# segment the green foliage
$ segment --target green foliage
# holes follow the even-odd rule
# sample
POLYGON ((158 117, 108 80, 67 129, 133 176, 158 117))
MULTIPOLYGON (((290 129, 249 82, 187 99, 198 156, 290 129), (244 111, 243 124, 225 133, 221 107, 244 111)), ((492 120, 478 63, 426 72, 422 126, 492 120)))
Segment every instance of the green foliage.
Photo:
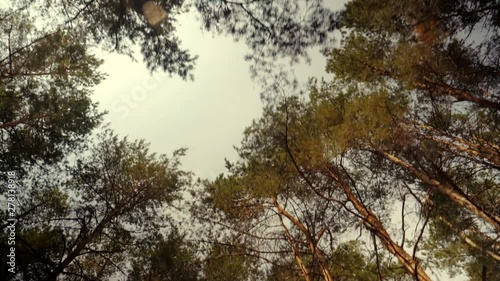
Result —
POLYGON ((241 281, 254 280, 250 278, 252 274, 252 263, 255 261, 250 257, 246 256, 243 252, 239 251, 237 247, 230 248, 220 245, 214 245, 205 260, 203 271, 206 281, 241 281))
POLYGON ((207 29, 233 36, 237 40, 243 40, 254 51, 246 58, 258 61, 262 59, 290 58, 295 61, 302 57, 307 57, 307 49, 319 45, 323 45, 332 41, 332 33, 337 27, 337 23, 335 13, 326 8, 322 0, 316 0, 304 2, 297 0, 286 0, 272 1, 268 0, 252 1, 223 1, 199 0, 194 5, 200 13, 203 25, 207 29))
MULTIPOLYGON (((383 151, 405 160, 410 166, 409 178, 424 179, 424 175, 443 183, 492 216, 498 216, 498 208, 493 206, 498 199, 498 155, 491 147, 498 147, 498 96, 494 92, 498 90, 499 80, 491 74, 498 72, 498 58, 494 50, 498 48, 498 6, 492 1, 429 1, 423 6, 415 1, 382 5, 374 0, 350 1, 339 17, 343 26, 350 29, 340 48, 331 50, 327 69, 338 78, 334 83, 347 84, 357 92, 368 93, 378 100, 385 99, 375 95, 381 87, 388 92, 390 99, 401 97, 409 102, 403 103, 403 111, 389 111, 388 115, 380 114, 372 104, 367 114, 367 128, 348 126, 353 132, 333 135, 353 135, 354 140, 364 140, 364 132, 380 128, 380 124, 388 124, 392 117, 393 125, 382 131, 378 142, 372 142, 369 148, 379 152, 383 151), (463 36, 463 32, 478 32, 478 28, 483 28, 492 33, 475 42, 463 36), (424 173, 417 174, 415 168, 424 173)), ((426 199, 432 210, 421 209, 422 215, 430 218, 429 239, 424 242, 424 248, 440 266, 455 274, 467 272, 472 280, 480 280, 482 264, 487 268, 487 274, 495 274, 497 267, 490 265, 497 263, 487 251, 497 251, 494 240, 498 232, 498 226, 491 225, 489 229, 478 216, 487 217, 475 211, 468 210, 456 200, 437 191, 430 184, 421 184, 421 188, 428 193, 426 199)), ((369 169, 395 173, 399 170, 396 165, 387 167, 370 166, 369 169)), ((356 101, 350 101, 356 113, 363 111, 356 101)), ((351 115, 351 119, 342 119, 343 123, 351 125, 356 116, 351 115)), ((359 150, 359 146, 345 145, 345 147, 359 150)), ((343 95, 330 90, 334 97, 343 95)))
POLYGON ((193 7, 197 11, 204 29, 216 33, 224 33, 232 36, 236 40, 244 40, 253 51, 248 57, 258 64, 259 61, 286 57, 294 61, 307 56, 308 49, 331 41, 333 32, 337 24, 334 13, 325 7, 322 0, 308 1, 305 6, 300 0, 289 0, 271 1, 267 0, 238 2, 218 0, 214 1, 203 0, 187 3, 183 0, 169 0, 153 1, 157 8, 166 14, 166 18, 157 24, 151 25, 144 13, 143 5, 149 1, 141 0, 115 0, 111 1, 97 0, 85 2, 76 2, 71 4, 58 0, 45 0, 22 2, 33 9, 33 13, 42 16, 46 14, 54 15, 59 25, 71 30, 75 29, 86 31, 92 39, 106 50, 133 55, 133 45, 138 44, 145 63, 151 71, 161 70, 185 78, 192 78, 196 57, 181 46, 181 37, 177 32, 178 17, 193 7))
MULTIPOLYGON (((143 141, 132 142, 119 138, 107 129, 97 136, 97 141, 82 155, 77 158, 74 165, 66 164, 64 171, 54 169, 53 174, 47 174, 23 183, 23 191, 18 194, 19 206, 16 229, 20 258, 16 263, 17 275, 11 276, 5 280, 13 280, 21 278, 25 280, 72 280, 71 276, 76 275, 98 280, 107 279, 120 272, 129 260, 129 255, 136 248, 147 249, 152 242, 143 237, 160 237, 161 232, 169 227, 170 217, 165 211, 171 202, 179 197, 180 190, 190 182, 190 174, 179 169, 179 157, 184 154, 184 150, 176 151, 172 158, 149 153, 147 144, 143 141)), ((186 280, 195 280, 197 269, 187 266, 182 270, 177 268, 193 255, 183 247, 178 249, 176 271, 171 271, 172 268, 161 268, 158 261, 153 261, 152 267, 160 274, 186 273, 186 280)), ((172 242, 158 242, 158 253, 150 255, 163 259, 162 252, 171 251, 170 247, 181 240, 172 236, 172 242)), ((8 250, 7 239, 2 242, 2 256, 8 250)), ((7 218, 6 212, 2 215, 7 218)))
POLYGON ((249 127, 238 151, 241 160, 230 165, 229 174, 206 186, 208 202, 223 214, 218 218, 237 241, 248 239, 257 254, 267 237, 281 232, 259 230, 259 222, 266 221, 269 226, 272 215, 280 212, 275 202, 284 202, 282 208, 289 213, 289 227, 281 230, 282 240, 279 248, 272 248, 276 256, 258 255, 271 267, 267 272, 269 280, 296 279, 304 278, 308 273, 300 269, 300 262, 295 260, 291 250, 300 251, 298 256, 309 271, 310 279, 328 279, 321 273, 320 258, 306 246, 313 240, 331 265, 330 274, 340 280, 377 280, 381 277, 394 280, 413 279, 413 269, 399 267, 378 247, 378 261, 355 245, 338 243, 330 237, 315 241, 320 229, 327 229, 334 233, 356 230, 357 220, 362 217, 366 226, 368 218, 355 212, 345 201, 371 212, 380 219, 377 231, 367 226, 371 232, 387 238, 380 243, 391 253, 389 242, 394 242, 391 207, 400 203, 405 221, 415 212, 419 223, 412 239, 408 237, 407 225, 403 224, 396 236, 411 240, 414 250, 406 255, 425 270, 427 265, 437 265, 456 273, 467 273, 473 281, 481 278, 483 265, 487 275, 495 277, 498 226, 493 221, 497 216, 499 155, 498 150, 498 77, 497 38, 497 26, 493 21, 497 13, 492 2, 466 1, 453 4, 449 1, 431 1, 421 8, 421 2, 382 4, 375 1, 350 1, 340 16, 340 22, 346 29, 341 47, 327 51, 329 58, 327 68, 334 76, 334 81, 317 86, 313 81, 308 99, 294 96, 269 101, 264 110, 263 116, 249 127), (493 35, 478 43, 473 43, 460 34, 465 30, 475 30, 481 21, 493 35), (353 194, 349 195, 339 177, 344 177, 353 194), (430 261, 423 263, 418 254, 426 254, 430 261), (348 223, 333 225, 340 218, 348 223), (276 254, 286 248, 289 254, 276 254), (346 213, 334 212, 346 208, 346 213))
POLYGON ((97 109, 97 104, 91 101, 92 87, 99 83, 103 76, 97 69, 101 62, 87 50, 85 35, 81 33, 59 30, 46 34, 31 24, 32 19, 24 13, 16 13, 10 14, 11 10, 2 10, 3 18, 0 22, 0 28, 6 32, 0 43, 3 47, 0 53, 0 131, 2 142, 0 153, 0 171, 17 171, 20 177, 35 164, 50 165, 60 161, 71 152, 81 147, 86 136, 101 123, 102 115, 97 109))
MULTIPOLYGON (((375 257, 368 257, 363 253, 362 244, 358 241, 349 241, 339 245, 332 254, 332 273, 336 278, 336 280, 351 281, 349 280, 370 281, 380 280, 376 259, 375 257)), ((398 264, 391 262, 382 255, 379 257, 380 261, 380 272, 382 280, 410 280, 410 279, 402 268, 398 268, 398 264)))
POLYGON ((130 54, 137 42, 149 70, 161 69, 185 79, 191 77, 195 59, 181 45, 175 29, 177 17, 187 11, 184 1, 154 1, 167 15, 166 19, 153 26, 141 9, 145 1, 95 1, 79 2, 30 0, 1 11, 0 92, 0 172, 16 170, 24 189, 18 196, 16 275, 7 275, 5 258, 9 248, 5 223, 0 238, 2 280, 188 280, 363 280, 410 280, 416 273, 428 280, 424 271, 433 266, 449 271, 450 275, 467 274, 472 281, 500 279, 498 258, 499 144, 499 17, 498 2, 433 0, 380 3, 372 0, 352 0, 337 17, 318 0, 301 2, 297 0, 261 1, 197 1, 193 4, 207 30, 228 34, 247 43, 253 53, 246 57, 254 62, 254 72, 271 61, 286 57, 295 62, 307 55, 307 48, 329 43, 331 32, 341 26, 343 38, 340 47, 324 51, 329 56, 326 70, 334 75, 333 81, 317 84, 312 80, 309 97, 284 95, 282 99, 269 98, 261 118, 251 123, 237 152, 241 159, 228 165, 228 174, 203 183, 191 212, 206 230, 192 229, 197 245, 172 226, 169 206, 182 198, 182 190, 191 183, 191 173, 180 170, 181 148, 170 158, 150 153, 146 141, 128 141, 105 129, 92 142, 88 136, 100 124, 102 116, 90 98, 92 90, 104 77, 96 70, 102 62, 89 52, 89 46, 97 43, 104 49, 130 54), (43 29, 35 27, 38 13, 54 16, 57 22, 43 29), (487 34, 478 42, 473 42, 465 35, 482 27, 487 34), (393 223, 395 205, 401 205, 402 226, 393 223), (418 221, 411 235, 408 222, 418 221), (352 235, 359 232, 359 241, 349 241, 352 235), (76 158, 63 162, 70 153, 76 158))
POLYGON ((174 229, 168 236, 164 238, 160 235, 157 237, 148 237, 144 246, 140 247, 134 255, 134 260, 127 278, 130 281, 155 280, 166 280, 192 281, 203 280, 199 277, 201 270, 201 266, 200 262, 196 257, 194 251, 194 247, 185 241, 183 237, 174 229))

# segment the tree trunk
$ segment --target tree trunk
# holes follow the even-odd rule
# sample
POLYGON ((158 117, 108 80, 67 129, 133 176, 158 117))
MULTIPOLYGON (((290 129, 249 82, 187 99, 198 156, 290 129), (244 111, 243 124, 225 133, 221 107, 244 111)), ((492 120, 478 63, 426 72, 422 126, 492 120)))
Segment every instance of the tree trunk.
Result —
POLYGON ((312 281, 312 279, 308 270, 300 257, 299 253, 293 240, 287 228, 282 219, 281 214, 278 214, 279 218, 280 218, 281 224, 284 229, 285 233, 285 237, 286 237, 294 255, 295 261, 306 281, 312 281))
POLYGON ((441 83, 437 83, 428 78, 424 78, 425 83, 415 83, 418 89, 426 90, 430 90, 434 88, 441 91, 446 95, 451 96, 455 98, 459 101, 468 101, 476 104, 480 106, 485 108, 500 109, 500 103, 481 98, 474 96, 467 92, 463 90, 457 89, 449 85, 441 83))
POLYGON ((429 185, 434 187, 441 193, 447 196, 447 197, 461 206, 469 210, 473 213, 479 217, 483 219, 495 229, 500 231, 500 219, 495 216, 490 214, 482 209, 469 199, 469 197, 460 190, 457 190, 438 181, 438 180, 431 178, 424 172, 416 168, 409 163, 387 152, 380 150, 378 150, 381 154, 394 163, 398 165, 403 167, 409 171, 416 177, 423 182, 429 185))
POLYGON ((47 277, 44 281, 56 281, 58 276, 63 273, 66 268, 77 258, 89 243, 93 242, 104 229, 108 223, 118 215, 122 210, 123 205, 118 207, 114 207, 116 208, 106 216, 96 227, 92 232, 92 233, 88 235, 79 241, 74 249, 67 256, 47 277))
POLYGON ((370 210, 360 201, 358 199, 346 181, 340 177, 332 167, 328 167, 327 169, 329 176, 337 182, 340 186, 349 200, 364 220, 365 226, 381 240, 385 248, 401 262, 408 274, 415 276, 418 281, 431 281, 431 278, 429 277, 421 266, 419 262, 410 255, 400 246, 394 242, 375 214, 370 210))
POLYGON ((482 247, 476 243, 465 234, 462 230, 458 229, 450 222, 441 216, 437 217, 437 219, 441 221, 445 224, 454 232, 459 236, 460 236, 465 243, 471 247, 481 251, 488 255, 497 261, 500 261, 500 255, 488 249, 486 249, 482 247))
POLYGON ((273 199, 273 203, 277 209, 279 213, 283 215, 289 219, 296 227, 300 229, 303 234, 305 235, 308 242, 309 247, 313 255, 317 258, 319 263, 321 267, 321 271, 325 281, 333 281, 333 279, 328 268, 328 265, 326 264, 326 260, 324 256, 318 248, 317 250, 317 243, 314 241, 312 236, 309 231, 297 218, 293 216, 289 213, 278 203, 276 199, 273 199))
POLYGON ((29 118, 30 117, 26 116, 21 118, 20 118, 16 120, 1 124, 0 125, 0 129, 8 128, 10 127, 14 127, 22 123, 26 122, 29 118))

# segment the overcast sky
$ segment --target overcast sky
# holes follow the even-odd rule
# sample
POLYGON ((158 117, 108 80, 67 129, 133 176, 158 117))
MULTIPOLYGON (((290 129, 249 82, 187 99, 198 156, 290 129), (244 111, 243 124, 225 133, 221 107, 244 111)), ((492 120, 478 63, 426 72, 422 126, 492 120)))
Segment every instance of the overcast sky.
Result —
MULTIPOLYGON (((262 111, 262 105, 259 94, 261 90, 258 84, 250 78, 249 63, 244 60, 244 55, 250 52, 243 42, 236 43, 229 37, 215 36, 207 32, 202 32, 194 14, 190 13, 179 19, 178 33, 183 42, 183 46, 199 56, 194 73, 195 81, 184 81, 177 77, 169 77, 163 74, 150 75, 139 54, 134 62, 127 55, 107 54, 103 56, 105 62, 100 70, 109 75, 104 82, 95 88, 94 100, 99 101, 101 109, 109 112, 105 119, 118 134, 129 136, 133 139, 144 139, 151 143, 151 148, 153 152, 170 154, 174 150, 181 147, 189 148, 187 155, 182 162, 184 168, 195 172, 197 177, 212 178, 224 171, 224 158, 236 160, 236 154, 232 146, 240 144, 245 128, 250 125, 252 120, 259 117, 262 111)), ((313 63, 301 65, 296 68, 297 77, 305 83, 308 77, 320 77, 326 74, 324 70, 326 60, 317 50, 311 53, 313 63)))

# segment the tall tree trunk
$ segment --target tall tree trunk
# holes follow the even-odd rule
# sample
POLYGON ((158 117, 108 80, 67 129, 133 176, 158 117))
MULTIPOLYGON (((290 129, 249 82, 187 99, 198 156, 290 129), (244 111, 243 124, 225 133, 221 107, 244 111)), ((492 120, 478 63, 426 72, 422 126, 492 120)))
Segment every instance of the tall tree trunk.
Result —
POLYGON ((300 270, 306 281, 312 281, 312 279, 308 270, 300 257, 299 252, 291 236, 287 227, 284 223, 281 214, 279 214, 279 219, 280 217, 281 224, 284 229, 285 233, 285 236, 292 249, 296 263, 300 270))
POLYGON ((409 163, 401 159, 396 156, 382 150, 378 150, 379 154, 380 153, 389 160, 411 172, 413 175, 426 184, 436 188, 436 190, 445 195, 450 199, 458 204, 463 207, 469 210, 476 215, 481 218, 489 224, 496 230, 500 230, 500 219, 496 216, 490 214, 486 211, 481 208, 472 201, 465 193, 450 186, 444 184, 439 181, 428 176, 425 172, 418 169, 409 163))
POLYGON ((483 139, 477 139, 477 143, 436 129, 434 127, 416 122, 402 122, 401 125, 410 130, 417 130, 422 137, 445 145, 462 152, 479 163, 484 163, 486 158, 490 163, 485 163, 498 169, 500 166, 500 147, 497 145, 483 139))
POLYGON ((460 237, 461 237, 464 242, 471 247, 483 252, 484 253, 488 255, 495 260, 500 262, 500 255, 492 251, 481 246, 476 243, 465 234, 461 229, 457 229, 453 224, 441 216, 438 216, 437 219, 441 221, 445 224, 454 232, 460 237))
POLYGON ((500 109, 500 103, 478 97, 471 94, 463 90, 455 88, 447 84, 443 83, 439 83, 435 82, 428 78, 424 78, 425 83, 416 83, 417 88, 424 90, 431 90, 435 89, 441 92, 446 95, 452 96, 459 101, 468 101, 476 104, 482 107, 496 109, 500 109))
POLYGON ((329 268, 327 264, 326 259, 319 249, 317 248, 316 243, 307 227, 302 224, 297 218, 293 216, 289 213, 278 203, 276 199, 273 199, 273 203, 277 209, 279 213, 283 215, 289 219, 296 227, 300 229, 305 236, 308 242, 309 247, 312 253, 317 259, 320 265, 322 274, 325 280, 326 281, 333 281, 329 268))
POLYGON ((359 214, 363 219, 366 227, 381 240, 385 248, 401 262, 408 274, 413 276, 420 281, 431 281, 431 278, 426 273, 418 261, 409 254, 400 246, 394 242, 376 215, 361 202, 356 196, 347 182, 331 167, 327 167, 327 170, 330 177, 338 183, 344 192, 348 199, 353 205, 359 214))

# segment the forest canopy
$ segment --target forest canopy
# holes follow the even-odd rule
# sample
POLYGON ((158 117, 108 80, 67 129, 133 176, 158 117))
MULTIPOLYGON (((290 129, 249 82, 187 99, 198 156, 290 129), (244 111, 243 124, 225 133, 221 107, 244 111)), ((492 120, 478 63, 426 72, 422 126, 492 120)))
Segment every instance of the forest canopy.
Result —
POLYGON ((2 230, 0 234, 1 280, 177 280, 184 281, 283 280, 327 281, 437 280, 444 275, 473 281, 500 280, 500 4, 494 0, 419 0, 395 1, 351 0, 339 11, 330 10, 321 0, 159 1, 114 0, 102 1, 22 0, 0 9, 0 184, 2 206, 12 206, 12 185, 24 187, 16 192, 16 210, 2 208, 2 230), (276 79, 264 100, 263 115, 247 127, 237 151, 239 160, 226 162, 226 171, 214 179, 194 179, 197 175, 182 168, 181 161, 187 149, 178 149, 168 156, 152 153, 146 140, 132 140, 117 135, 103 124, 106 112, 100 112, 90 94, 106 75, 98 70, 103 61, 91 51, 93 47, 133 56, 132 50, 138 45, 147 69, 191 79, 197 57, 181 44, 182 36, 176 32, 177 17, 191 9, 198 13, 201 28, 245 42, 252 52, 246 57, 260 76, 273 75, 259 67, 283 58, 295 63, 307 58, 312 47, 322 47, 328 78, 311 77, 302 94, 293 81, 276 79), (189 220, 180 223, 173 217, 180 212, 189 220))

